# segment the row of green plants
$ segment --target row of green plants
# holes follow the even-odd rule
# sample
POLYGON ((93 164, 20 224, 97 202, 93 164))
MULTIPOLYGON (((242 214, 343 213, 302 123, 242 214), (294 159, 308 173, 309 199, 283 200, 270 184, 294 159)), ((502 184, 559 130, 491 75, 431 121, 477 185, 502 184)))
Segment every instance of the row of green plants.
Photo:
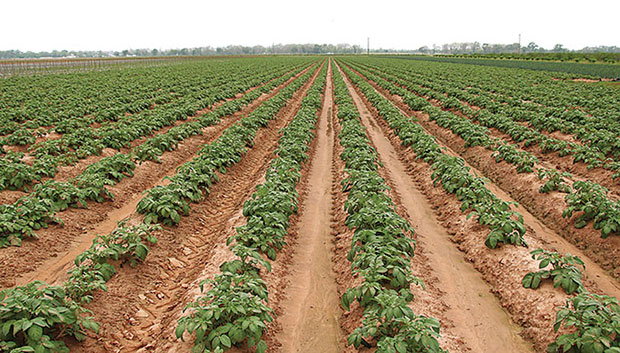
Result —
POLYGON ((18 130, 31 132, 56 130, 61 134, 72 128, 87 126, 92 118, 96 122, 114 121, 126 114, 134 114, 148 109, 154 105, 161 105, 195 95, 196 99, 200 98, 200 93, 216 81, 222 83, 222 70, 233 75, 244 72, 250 75, 254 72, 265 72, 275 69, 310 63, 311 59, 280 58, 279 60, 266 60, 258 58, 253 60, 236 59, 195 61, 148 68, 123 68, 101 72, 93 71, 85 73, 41 76, 37 77, 13 77, 0 81, 0 118, 1 124, 0 135, 11 134, 18 130))
MULTIPOLYGON (((538 288, 544 280, 551 279, 554 287, 560 287, 568 294, 576 294, 567 300, 566 305, 558 310, 553 330, 565 332, 549 345, 547 351, 551 353, 583 353, 587 352, 608 353, 619 352, 620 342, 617 337, 620 329, 620 306, 616 298, 587 292, 582 281, 583 275, 580 267, 584 267, 583 260, 569 254, 563 256, 543 249, 538 249, 531 252, 533 258, 539 261, 539 271, 526 274, 521 283, 526 288, 538 288)), ((380 116, 385 119, 404 145, 411 146, 417 158, 431 164, 432 169, 441 159, 442 150, 435 142, 433 137, 425 133, 421 127, 403 114, 387 99, 376 92, 372 86, 349 70, 348 74, 377 110, 380 116)))
POLYGON ((244 92, 251 87, 262 84, 280 75, 289 68, 280 69, 260 74, 253 74, 245 71, 230 75, 225 71, 221 72, 219 78, 211 80, 209 85, 198 93, 178 99, 174 102, 158 105, 153 108, 140 113, 118 117, 118 121, 104 124, 100 127, 94 129, 90 123, 84 126, 75 126, 70 128, 70 132, 63 134, 59 139, 47 139, 30 147, 30 155, 35 158, 32 165, 28 164, 21 158, 14 158, 15 154, 4 156, 2 163, 4 168, 0 169, 0 185, 13 190, 23 188, 46 177, 52 177, 56 174, 59 165, 74 165, 77 161, 92 155, 100 155, 104 148, 118 149, 131 147, 132 141, 152 134, 165 127, 173 125, 180 120, 185 120, 194 115, 203 108, 210 107, 216 102, 232 98, 240 92, 244 92))
POLYGON ((291 216, 297 212, 299 197, 296 188, 302 176, 301 169, 309 157, 309 151, 322 102, 321 95, 324 90, 328 65, 324 64, 316 80, 302 101, 301 107, 289 125, 282 130, 274 156, 267 170, 264 183, 258 186, 255 193, 243 204, 243 215, 247 220, 246 224, 236 229, 236 233, 226 240, 236 258, 220 265, 220 273, 213 278, 201 282, 200 287, 204 293, 185 308, 188 313, 178 321, 176 336, 182 340, 185 331, 195 336, 192 352, 208 352, 219 353, 244 345, 258 353, 264 353, 268 348, 263 337, 269 323, 273 321, 274 314, 268 303, 268 289, 260 274, 271 269, 270 260, 275 260, 278 252, 285 245, 291 216))
MULTIPOLYGON (((73 338, 79 341, 85 339, 88 331, 98 333, 99 325, 83 305, 92 301, 94 290, 106 290, 106 282, 117 272, 112 262, 127 263, 133 267, 145 259, 149 251, 149 244, 154 244, 158 241, 152 233, 160 228, 164 222, 144 219, 137 225, 131 225, 122 221, 115 230, 108 235, 96 237, 90 248, 75 259, 75 266, 69 273, 68 279, 61 286, 52 286, 40 281, 34 281, 26 285, 0 291, 0 350, 12 353, 25 352, 48 353, 69 352, 64 338, 73 338)), ((312 76, 312 70, 292 82, 298 88, 312 76)), ((264 119, 273 119, 271 115, 267 115, 264 119)), ((281 91, 276 97, 286 94, 281 91)), ((253 328, 254 322, 247 323, 253 328)), ((264 112, 272 115, 274 112, 264 112)), ((179 169, 178 173, 185 172, 179 169)))
MULTIPOLYGON (((406 117, 386 98, 380 94, 366 81, 343 65, 344 70, 352 81, 387 122, 405 146, 411 146, 418 158, 423 160, 430 165, 433 171, 432 176, 435 185, 441 185, 447 193, 455 194, 461 203, 461 210, 469 213, 469 217, 475 216, 480 224, 490 227, 490 232, 486 239, 485 244, 490 248, 494 248, 501 244, 527 245, 523 238, 526 232, 522 215, 510 209, 511 203, 501 200, 485 186, 486 180, 472 174, 462 158, 446 155, 431 136, 427 134, 420 125, 413 123, 406 117)), ((417 107, 422 105, 424 110, 433 105, 427 101, 414 95, 406 97, 405 102, 412 102, 417 107)))
POLYGON ((259 128, 266 127, 270 121, 276 118, 277 114, 296 91, 311 78, 315 70, 311 69, 303 75, 284 88, 276 95, 262 104, 251 113, 227 129, 223 133, 216 141, 203 147, 195 158, 179 167, 176 174, 169 178, 169 184, 158 186, 148 191, 145 196, 137 205, 137 211, 145 216, 145 222, 162 222, 168 225, 178 224, 181 216, 189 213, 190 203, 199 201, 207 194, 212 183, 218 179, 218 173, 225 173, 227 168, 240 161, 244 153, 253 146, 254 137, 259 128))
POLYGON ((212 111, 183 124, 172 128, 166 132, 150 138, 127 154, 120 153, 113 156, 104 158, 88 167, 84 172, 68 182, 58 182, 51 179, 35 185, 32 193, 17 200, 14 204, 0 205, 0 246, 20 245, 23 238, 36 238, 36 231, 53 223, 63 223, 60 219, 55 216, 57 212, 62 211, 70 207, 87 207, 87 201, 103 202, 115 196, 106 188, 131 175, 137 164, 147 160, 159 161, 159 156, 166 151, 174 150, 180 141, 191 136, 202 133, 202 128, 219 123, 223 117, 241 109, 264 93, 268 92, 287 81, 294 74, 290 73, 246 94, 238 99, 228 101, 212 111))
POLYGON ((69 273, 68 279, 62 285, 49 285, 41 281, 34 281, 22 286, 0 291, 0 351, 11 353, 29 352, 42 353, 59 353, 70 352, 64 339, 71 338, 81 341, 87 337, 88 332, 98 333, 99 325, 83 305, 92 301, 94 290, 107 290, 106 283, 116 272, 113 262, 134 266, 145 259, 149 251, 149 245, 158 242, 152 233, 159 226, 146 224, 130 225, 121 221, 117 228, 108 235, 97 236, 93 241, 91 247, 75 259, 75 266, 69 273))
POLYGON ((376 352, 443 352, 438 343, 440 325, 437 319, 416 314, 409 306, 414 297, 410 290, 412 285, 423 285, 422 281, 413 275, 411 268, 411 260, 414 256, 415 242, 412 238, 414 231, 407 221, 397 213, 394 202, 388 194, 386 182, 379 174, 380 164, 377 153, 371 145, 356 108, 340 73, 335 69, 334 80, 335 101, 340 128, 338 138, 343 150, 340 157, 345 163, 345 177, 342 181, 342 191, 347 194, 345 209, 347 213, 345 224, 353 233, 350 250, 347 255, 353 274, 363 279, 360 285, 349 289, 342 295, 341 304, 346 311, 351 310, 351 304, 356 303, 363 308, 363 321, 347 338, 348 344, 356 348, 376 346, 376 352))
POLYGON ((565 332, 547 347, 547 353, 615 353, 620 352, 620 340, 618 336, 620 332, 620 305, 617 298, 588 292, 582 281, 583 275, 582 271, 585 267, 584 263, 579 257, 569 254, 563 255, 543 249, 538 249, 531 252, 532 258, 539 261, 539 271, 527 273, 524 277, 521 284, 526 288, 536 289, 540 287, 543 281, 550 280, 555 288, 561 287, 570 296, 566 301, 565 305, 557 310, 554 325, 555 332, 565 332))
POLYGON ((553 150, 543 149, 543 151, 557 151, 561 153, 578 155, 587 152, 581 159, 591 167, 602 166, 613 162, 607 160, 605 156, 609 156, 617 161, 620 156, 620 143, 617 138, 620 133, 620 123, 617 119, 618 109, 612 98, 606 110, 602 109, 614 92, 612 91, 603 96, 597 95, 591 99, 597 103, 591 112, 584 111, 582 104, 592 103, 582 97, 578 102, 570 103, 565 100, 573 98, 576 93, 545 89, 545 99, 540 98, 540 92, 525 95, 522 83, 508 93, 503 92, 496 81, 480 84, 481 79, 457 71, 452 75, 446 75, 445 70, 435 73, 425 71, 416 74, 406 70, 400 71, 391 67, 389 73, 416 85, 406 85, 415 89, 418 94, 429 95, 440 100, 450 97, 456 104, 453 108, 464 110, 463 113, 476 119, 476 115, 481 115, 480 120, 487 120, 487 126, 502 128, 517 141, 523 141, 522 135, 531 138, 528 127, 518 125, 516 121, 527 123, 538 132, 534 141, 542 146, 553 146, 553 150), (555 139, 547 135, 538 136, 543 130, 552 133, 556 131, 573 135, 589 148, 585 148, 582 144, 555 139), (475 112, 468 106, 459 104, 458 99, 484 109, 475 112))
MULTIPOLYGON (((556 190, 567 192, 565 199, 566 207, 561 216, 569 218, 576 212, 581 212, 574 222, 576 228, 584 228, 589 221, 593 221, 594 228, 601 231, 601 236, 605 238, 612 234, 618 234, 620 230, 620 203, 610 198, 607 189, 596 183, 589 181, 577 182, 571 187, 563 180, 557 180, 560 173, 556 170, 544 168, 535 169, 536 157, 530 153, 519 149, 513 145, 505 143, 499 139, 490 137, 489 132, 486 128, 473 123, 469 120, 455 115, 432 105, 426 100, 413 94, 406 89, 398 86, 374 74, 365 72, 367 77, 392 93, 401 96, 411 109, 424 111, 431 119, 436 121, 439 126, 447 128, 464 139, 467 147, 479 145, 493 151, 493 156, 498 161, 502 159, 516 166, 518 172, 524 172, 537 173, 541 180, 546 180, 540 192, 548 192, 554 189, 553 183, 557 182, 556 190)), ((460 105, 460 101, 456 100, 457 104, 465 111, 472 108, 460 105)), ((532 131, 515 123, 516 128, 522 128, 536 135, 532 131)), ((563 177, 571 177, 568 173, 563 177)), ((443 96, 445 101, 450 99, 443 96)))
MULTIPOLYGON (((486 127, 475 124, 439 107, 434 106, 431 104, 426 104, 420 100, 416 101, 415 97, 407 97, 407 104, 411 103, 424 112, 441 127, 447 128, 464 139, 466 147, 479 146, 483 147, 493 152, 493 156, 497 162, 503 160, 510 164, 514 165, 519 173, 526 172, 532 172, 535 164, 539 161, 534 155, 528 152, 519 150, 514 144, 507 143, 498 138, 492 137, 489 131, 486 127)), ((364 70, 365 77, 369 78, 391 93, 403 96, 411 96, 410 92, 399 86, 404 86, 404 84, 397 86, 382 77, 364 70)), ((443 95, 433 95, 433 97, 439 101, 444 109, 454 109, 461 106, 461 102, 453 98, 448 98, 443 95)))
MULTIPOLYGON (((505 57, 512 55, 511 59, 517 59, 525 58, 522 56, 515 57, 515 54, 499 54, 503 60, 491 59, 483 57, 461 57, 449 55, 434 56, 420 55, 395 57, 402 59, 433 62, 459 64, 459 66, 469 66, 496 67, 502 69, 510 69, 514 71, 518 70, 527 72, 531 70, 541 71, 546 76, 558 76, 563 78, 582 77, 586 77, 595 79, 606 78, 620 78, 620 67, 614 63, 618 61, 617 54, 600 53, 603 55, 607 54, 611 57, 606 59, 613 63, 596 63, 564 62, 555 62, 550 60, 557 60, 562 61, 569 60, 573 60, 574 57, 566 58, 560 55, 567 55, 569 53, 544 53, 550 55, 555 55, 554 59, 546 60, 535 57, 534 61, 524 60, 505 60, 505 57)), ((586 54, 576 53, 573 55, 592 55, 586 54)))

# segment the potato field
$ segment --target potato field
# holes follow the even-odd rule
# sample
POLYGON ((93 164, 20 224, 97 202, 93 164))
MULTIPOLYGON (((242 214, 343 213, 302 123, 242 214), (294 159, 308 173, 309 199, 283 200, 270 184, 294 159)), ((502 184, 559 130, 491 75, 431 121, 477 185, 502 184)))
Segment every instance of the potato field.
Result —
POLYGON ((478 64, 467 61, 416 60, 403 56, 350 56, 273 56, 213 58, 107 65, 78 70, 51 70, 0 77, 0 352, 131 352, 288 353, 307 352, 452 353, 478 352, 620 353, 620 175, 620 84, 596 76, 617 69, 581 63, 548 70, 549 64, 533 70, 515 66, 478 64))

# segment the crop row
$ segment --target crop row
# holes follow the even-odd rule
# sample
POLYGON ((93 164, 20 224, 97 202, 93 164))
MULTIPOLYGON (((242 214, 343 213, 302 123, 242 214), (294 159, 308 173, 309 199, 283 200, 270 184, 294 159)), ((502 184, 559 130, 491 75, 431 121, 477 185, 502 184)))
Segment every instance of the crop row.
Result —
POLYGON ((344 208, 348 214, 344 224, 354 232, 350 250, 347 255, 353 273, 364 280, 358 287, 350 288, 342 295, 341 302, 344 310, 351 310, 351 304, 357 302, 364 310, 362 325, 351 333, 347 340, 350 345, 371 347, 375 342, 378 352, 443 352, 438 343, 440 325, 436 319, 415 314, 408 304, 414 299, 410 289, 413 284, 422 285, 422 281, 412 274, 410 261, 414 254, 415 242, 412 237, 414 231, 407 221, 396 212, 395 204, 387 193, 388 187, 379 173, 380 164, 377 153, 371 145, 354 104, 339 71, 334 70, 334 88, 338 119, 341 127, 338 138, 343 151, 339 157, 344 161, 346 177, 342 180, 342 187, 347 196, 344 208))
POLYGON ((199 110, 211 106, 216 102, 232 98, 237 94, 281 75, 282 69, 259 75, 248 75, 231 80, 223 78, 228 75, 224 70, 220 73, 222 77, 200 92, 200 98, 195 95, 182 98, 173 103, 159 105, 142 113, 121 117, 116 122, 96 128, 89 126, 72 126, 67 129, 71 131, 57 139, 49 139, 31 146, 30 155, 35 157, 32 165, 27 164, 23 159, 24 154, 20 152, 8 152, 6 156, 0 160, 0 190, 6 188, 14 190, 24 188, 43 177, 52 177, 56 174, 59 165, 73 165, 79 160, 92 155, 100 155, 105 147, 119 150, 130 146, 132 141, 149 135, 165 127, 173 125, 178 120, 183 120, 196 114, 199 110))
POLYGON ((615 118, 603 118, 599 116, 591 116, 576 109, 570 109, 564 104, 556 108, 551 108, 532 102, 524 102, 524 98, 500 97, 494 94, 485 94, 484 90, 471 88, 463 89, 461 84, 449 81, 443 78, 437 79, 431 75, 412 75, 407 72, 395 70, 371 70, 379 74, 420 95, 439 100, 448 108, 459 110, 465 115, 477 120, 489 127, 494 127, 510 136, 517 142, 525 141, 526 145, 538 144, 543 152, 557 152, 562 156, 572 154, 576 162, 583 162, 591 167, 604 167, 611 170, 620 170, 620 164, 606 158, 608 155, 614 159, 620 158, 619 149, 620 143, 617 137, 620 133, 620 123, 615 118), (557 139, 542 133, 543 129, 549 132, 561 131, 570 134, 581 140, 583 144, 557 139), (534 130, 519 124, 519 122, 527 122, 534 130), (469 106, 475 106, 480 109, 473 109, 469 106))
POLYGON ((299 64, 299 60, 260 61, 234 60, 223 61, 217 60, 179 64, 153 68, 138 68, 74 74, 11 78, 1 81, 0 100, 2 128, 0 134, 5 135, 19 129, 27 129, 32 130, 44 127, 53 127, 63 123, 81 124, 82 120, 92 118, 99 122, 118 119, 127 113, 132 114, 149 108, 154 104, 160 105, 189 96, 200 97, 200 93, 214 81, 222 83, 222 71, 252 73, 252 67, 262 72, 299 64))
MULTIPOLYGON (((537 288, 542 280, 551 278, 555 287, 561 286, 568 294, 577 293, 568 299, 565 306, 558 310, 554 326, 556 332, 562 329, 564 333, 548 346, 547 351, 551 353, 564 353, 573 352, 577 353, 594 352, 607 353, 618 352, 620 345, 616 338, 620 321, 620 306, 616 298, 587 292, 581 282, 582 274, 576 266, 584 264, 581 260, 569 255, 563 256, 540 249, 532 251, 533 258, 540 260, 540 271, 527 274, 522 281, 525 288, 537 288), (551 264, 551 270, 546 269, 551 264)), ((464 162, 459 157, 449 157, 443 154, 431 135, 426 134, 421 126, 400 112, 388 99, 377 93, 370 84, 349 70, 349 76, 395 133, 404 145, 411 147, 417 158, 431 165, 435 182, 439 181, 447 192, 454 193, 461 202, 463 212, 471 207, 464 197, 472 191, 471 186, 454 184, 454 180, 463 181, 472 177, 463 174, 468 171, 463 166, 464 162), (460 159, 460 164, 446 165, 443 161, 460 159), (442 170, 454 175, 448 178, 440 176, 442 170)), ((480 222, 483 218, 492 219, 497 216, 491 212, 483 213, 475 212, 480 222)), ((497 224, 482 222, 490 226, 492 234, 497 224)), ((525 231, 523 224, 518 225, 525 231)), ((489 246, 489 237, 485 243, 489 246)), ((476 192, 481 196, 480 189, 476 192)))
POLYGON ((169 225, 178 224, 181 216, 189 213, 189 202, 197 202, 203 198, 203 193, 208 193, 212 182, 218 180, 217 172, 224 173, 228 167, 240 161, 242 156, 253 143, 255 135, 259 128, 266 127, 270 121, 276 118, 278 112, 301 86, 313 75, 315 70, 311 69, 288 86, 283 89, 274 97, 262 104, 251 113, 224 131, 218 139, 200 150, 197 157, 181 166, 177 170, 177 174, 169 178, 170 183, 158 186, 148 191, 145 196, 137 205, 137 211, 145 216, 145 223, 160 222, 169 225))
POLYGON ((461 57, 449 56, 433 56, 419 55, 418 56, 396 57, 402 59, 448 63, 467 65, 471 66, 494 67, 502 68, 535 70, 540 71, 547 75, 554 74, 552 75, 569 78, 585 76, 598 79, 602 77, 609 78, 615 78, 620 77, 620 70, 617 65, 611 64, 596 64, 565 62, 539 61, 509 60, 502 60, 482 58, 461 57))
MULTIPOLYGON (((86 331, 98 332, 99 326, 81 304, 90 302, 93 290, 106 290, 105 283, 116 271, 114 266, 110 264, 111 260, 118 260, 134 265, 143 260, 148 255, 148 243, 156 243, 157 239, 151 233, 160 227, 153 218, 144 219, 142 223, 132 226, 122 222, 111 234, 97 237, 90 248, 75 259, 76 267, 69 272, 69 277, 61 286, 52 286, 39 281, 34 281, 26 285, 0 291, 0 347, 3 351, 18 352, 53 353, 69 351, 62 338, 68 336, 82 341, 86 336, 86 331)), ((225 140, 226 131, 238 131, 238 127, 246 124, 256 128, 266 125, 284 105, 289 97, 312 76, 314 70, 310 70, 261 106, 266 106, 261 115, 254 114, 243 118, 242 121, 228 128, 220 138, 213 145, 225 140)), ((207 156, 203 154, 181 168, 175 176, 185 173, 190 166, 211 169, 207 166, 217 165, 225 167, 237 162, 222 155, 207 156)), ((243 139, 244 143, 251 143, 253 139, 252 128, 244 130, 250 134, 243 139)), ((209 175, 211 183, 217 181, 216 175, 209 175)))
MULTIPOLYGON (((404 74, 408 78, 413 80, 424 79, 419 83, 437 91, 446 93, 449 91, 451 96, 466 95, 469 99, 486 101, 488 98, 498 104, 494 108, 498 109, 505 104, 510 113, 516 107, 530 111, 530 115, 543 115, 554 124, 561 120, 595 126, 602 129, 618 131, 619 125, 617 119, 618 108, 616 103, 618 94, 613 89, 588 85, 569 84, 553 80, 546 76, 523 72, 512 75, 514 72, 503 70, 486 71, 482 69, 476 70, 463 70, 462 66, 433 64, 420 67, 419 65, 399 65, 393 61, 385 61, 378 65, 365 62, 364 64, 380 70, 386 66, 390 67, 389 74, 404 74)), ((571 129, 581 127, 571 125, 571 129)))
MULTIPOLYGON (((441 183, 442 187, 449 193, 455 194, 461 203, 462 212, 468 211, 477 216, 478 222, 483 225, 488 225, 491 231, 485 242, 489 248, 494 248, 500 243, 526 245, 523 238, 526 232, 522 216, 510 209, 510 203, 500 199, 487 188, 483 178, 472 175, 463 158, 445 155, 441 148, 430 135, 426 134, 420 125, 411 123, 407 118, 403 117, 400 111, 384 97, 375 91, 373 87, 362 78, 345 67, 344 69, 348 76, 395 131, 405 145, 411 145, 417 157, 429 164, 433 170, 433 177, 436 184, 441 183)), ((418 97, 414 96, 409 98, 422 100, 416 104, 430 103, 418 97)))
MULTIPOLYGON (((371 79, 385 89, 404 98, 404 102, 413 110, 423 111, 441 127, 450 129, 454 133, 464 139, 466 147, 475 146, 481 146, 493 152, 496 161, 504 160, 516 166, 518 172, 536 172, 540 178, 546 180, 545 187, 541 192, 557 190, 561 187, 568 195, 564 198, 567 204, 562 216, 570 218, 575 213, 584 212, 575 219, 575 226, 582 229, 588 222, 593 221, 595 229, 600 230, 602 238, 620 232, 620 203, 611 199, 608 195, 608 190, 593 181, 579 181, 574 183, 573 187, 567 184, 563 176, 557 170, 544 168, 535 169, 536 157, 531 153, 521 150, 517 146, 489 136, 490 132, 484 127, 473 123, 468 119, 459 117, 452 113, 433 106, 426 100, 410 93, 410 92, 378 76, 366 72, 366 77, 371 79)), ((515 123, 514 129, 522 128, 534 135, 537 133, 515 123)), ((449 99, 445 97, 440 101, 446 106, 449 99)), ((472 108, 462 107, 463 111, 472 108)))
POLYGON ((286 237, 290 223, 290 216, 297 212, 299 199, 296 187, 301 179, 301 168, 308 158, 308 152, 312 141, 321 103, 321 95, 324 90, 328 65, 324 64, 316 80, 302 101, 301 107, 289 125, 283 129, 273 158, 265 175, 265 182, 257 187, 256 192, 243 204, 243 214, 247 221, 245 225, 237 228, 236 233, 226 240, 236 258, 220 265, 221 273, 210 279, 201 282, 201 292, 205 286, 209 289, 185 308, 191 312, 179 320, 176 332, 177 338, 182 338, 185 331, 194 335, 194 352, 224 352, 232 347, 245 345, 249 348, 255 347, 256 353, 264 353, 268 348, 263 338, 268 323, 273 321, 273 309, 269 307, 267 285, 261 277, 262 270, 271 271, 270 260, 275 260, 277 252, 286 244, 286 237))
POLYGON ((179 142, 188 137, 202 133, 202 128, 219 123, 222 117, 238 111, 261 95, 284 83, 295 74, 291 73, 262 86, 238 99, 228 101, 212 111, 183 124, 170 129, 166 132, 152 137, 126 154, 119 153, 113 156, 104 158, 88 167, 84 172, 68 182, 59 182, 51 180, 35 185, 32 193, 21 198, 11 205, 0 205, 0 245, 19 245, 23 237, 36 237, 35 231, 52 223, 61 223, 55 214, 70 207, 86 207, 87 201, 101 202, 114 197, 105 187, 115 184, 122 179, 132 175, 137 163, 147 160, 156 160, 165 151, 170 151, 175 149, 179 142))

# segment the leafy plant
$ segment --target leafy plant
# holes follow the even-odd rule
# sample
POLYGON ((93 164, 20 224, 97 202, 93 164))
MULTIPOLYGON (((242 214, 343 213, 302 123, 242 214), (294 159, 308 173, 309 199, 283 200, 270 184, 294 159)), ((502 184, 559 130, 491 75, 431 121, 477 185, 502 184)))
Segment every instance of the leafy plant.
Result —
POLYGON ((535 272, 531 272, 525 275, 522 281, 522 285, 526 288, 538 288, 543 280, 551 278, 555 288, 562 287, 567 294, 571 294, 575 292, 582 292, 584 288, 581 280, 583 275, 578 266, 585 268, 583 261, 578 257, 567 254, 563 256, 556 252, 552 252, 542 249, 538 249, 531 252, 533 259, 540 260, 539 267, 542 270, 535 272), (544 269, 551 264, 551 269, 544 269))
POLYGON ((149 225, 142 223, 136 226, 129 226, 123 220, 110 234, 97 236, 88 250, 76 257, 75 262, 76 267, 69 272, 70 276, 64 285, 68 295, 77 302, 89 302, 93 299, 91 294, 95 289, 106 290, 105 284, 116 272, 114 266, 109 264, 109 260, 127 262, 132 266, 145 259, 149 251, 148 243, 155 244, 158 240, 150 233, 161 228, 157 225, 149 225))
POLYGON ((586 226, 588 222, 592 220, 594 224, 594 228, 601 231, 601 236, 605 238, 620 231, 620 203, 610 200, 607 196, 608 190, 599 184, 589 181, 578 181, 573 184, 573 192, 565 196, 568 206, 561 215, 564 217, 571 217, 576 212, 581 212, 575 221, 575 228, 582 228, 586 226))
POLYGON ((63 287, 49 286, 42 282, 36 281, 23 286, 4 290, 0 292, 0 347, 1 351, 20 352, 41 352, 45 353, 70 352, 62 337, 73 337, 78 340, 86 339, 86 330, 98 332, 100 326, 93 321, 92 317, 86 316, 90 312, 68 298, 63 287))
POLYGON ((393 290, 381 290, 374 298, 371 305, 367 306, 361 326, 355 329, 351 335, 347 338, 347 342, 358 349, 361 345, 372 346, 368 341, 376 341, 377 348, 376 352, 388 353, 415 352, 424 352, 441 353, 445 351, 440 348, 438 341, 440 325, 436 319, 414 314, 413 310, 407 305, 411 299, 410 295, 402 295, 393 290))
POLYGON ((556 313, 554 328, 556 332, 562 327, 570 329, 570 333, 563 334, 547 347, 547 353, 616 353, 620 351, 620 307, 617 298, 585 292, 568 299, 566 305, 556 313))
POLYGON ((567 172, 561 172, 555 169, 538 169, 538 176, 539 180, 546 180, 546 182, 541 186, 539 191, 542 193, 548 193, 551 191, 558 191, 564 193, 570 193, 572 189, 566 182, 565 178, 570 178, 573 176, 567 172))

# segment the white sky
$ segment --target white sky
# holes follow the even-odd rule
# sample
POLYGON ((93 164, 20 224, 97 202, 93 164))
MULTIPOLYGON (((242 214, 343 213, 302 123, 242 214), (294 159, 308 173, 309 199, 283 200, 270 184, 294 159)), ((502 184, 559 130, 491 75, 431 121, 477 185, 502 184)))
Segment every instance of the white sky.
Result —
POLYGON ((24 51, 75 50, 119 50, 133 48, 156 48, 161 49, 208 46, 222 46, 230 44, 251 45, 270 45, 274 43, 346 43, 366 46, 366 37, 370 37, 372 48, 412 49, 427 45, 466 41, 478 41, 482 43, 506 43, 516 42, 521 32, 523 46, 532 41, 546 48, 552 48, 558 42, 571 49, 597 45, 620 45, 620 0, 561 1, 555 0, 514 0, 509 2, 500 0, 429 0, 423 1, 390 0, 360 1, 316 0, 307 1, 283 0, 216 0, 174 0, 170 1, 150 0, 57 0, 5 0, 0 7, 0 50, 17 49, 24 51))

